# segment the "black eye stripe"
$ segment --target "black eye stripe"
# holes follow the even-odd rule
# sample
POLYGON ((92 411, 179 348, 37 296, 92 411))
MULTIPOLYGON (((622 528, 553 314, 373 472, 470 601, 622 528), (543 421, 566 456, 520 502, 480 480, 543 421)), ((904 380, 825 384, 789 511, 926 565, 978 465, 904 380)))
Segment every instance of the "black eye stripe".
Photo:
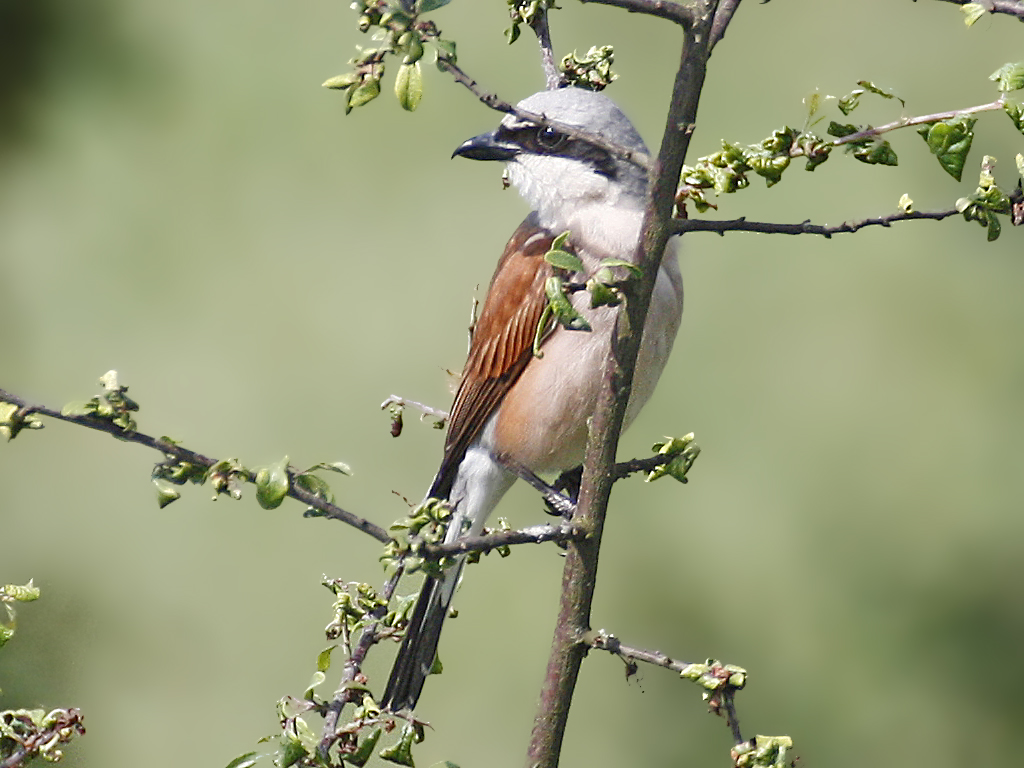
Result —
POLYGON ((502 125, 498 131, 498 138, 519 145, 525 152, 541 155, 556 155, 570 159, 575 159, 590 165, 595 172, 614 179, 617 170, 615 160, 607 151, 584 140, 572 138, 550 127, 523 124, 512 127, 502 125))

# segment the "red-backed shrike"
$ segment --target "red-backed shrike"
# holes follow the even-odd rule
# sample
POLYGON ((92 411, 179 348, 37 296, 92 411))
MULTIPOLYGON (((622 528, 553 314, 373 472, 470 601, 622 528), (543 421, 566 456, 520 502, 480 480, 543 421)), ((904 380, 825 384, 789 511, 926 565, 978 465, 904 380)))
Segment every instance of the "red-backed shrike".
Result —
MULTIPOLYGON (((583 261, 584 269, 572 279, 586 280, 605 258, 633 260, 640 235, 648 181, 645 169, 586 141, 507 115, 497 130, 465 141, 453 154, 473 159, 506 161, 508 178, 533 210, 512 236, 500 258, 472 336, 469 354, 451 413, 442 463, 427 496, 448 500, 453 510, 445 541, 479 533, 488 516, 517 477, 504 467, 520 466, 539 474, 565 471, 581 464, 617 310, 606 306, 591 309, 587 292, 574 293, 571 301, 592 327, 590 332, 554 327, 542 342, 542 357, 532 352, 536 332, 547 302, 544 284, 554 271, 544 258, 557 234, 569 231, 568 246, 583 261)), ((426 577, 381 702, 393 711, 413 708, 434 662, 441 628, 462 570, 462 561, 439 576, 426 577)), ((680 322, 683 292, 674 243, 670 243, 663 257, 648 314, 625 419, 628 426, 651 395, 668 358, 680 322)), ((628 119, 606 96, 590 91, 568 88, 538 93, 522 101, 518 108, 597 135, 620 147, 646 154, 646 146, 628 119)))

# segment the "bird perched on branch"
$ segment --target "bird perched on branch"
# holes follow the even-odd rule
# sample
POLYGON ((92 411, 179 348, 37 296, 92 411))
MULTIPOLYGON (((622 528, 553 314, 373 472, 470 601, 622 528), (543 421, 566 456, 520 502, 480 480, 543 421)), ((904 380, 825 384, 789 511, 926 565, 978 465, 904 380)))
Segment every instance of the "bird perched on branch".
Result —
MULTIPOLYGON (((454 511, 444 541, 479 533, 487 518, 517 477, 511 467, 522 467, 539 474, 563 472, 581 464, 617 312, 611 305, 593 308, 587 291, 575 292, 569 299, 590 330, 573 330, 550 321, 537 351, 534 344, 549 301, 544 287, 556 270, 545 258, 558 234, 570 232, 564 248, 583 262, 572 282, 586 282, 608 258, 634 262, 647 198, 648 177, 643 165, 627 158, 630 153, 646 159, 648 149, 627 117, 604 94, 573 88, 539 92, 518 104, 519 110, 546 117, 550 126, 507 115, 495 131, 467 140, 452 155, 507 163, 507 177, 533 210, 511 237, 499 260, 473 333, 469 354, 451 412, 443 460, 427 496, 446 500, 454 511), (559 131, 554 124, 577 127, 600 142, 559 131)), ((464 564, 462 560, 441 575, 426 577, 381 701, 391 711, 413 709, 434 663, 439 636, 464 564)), ((624 425, 628 425, 650 397, 669 356, 682 313, 682 283, 674 247, 671 241, 662 259, 643 334, 624 425)))

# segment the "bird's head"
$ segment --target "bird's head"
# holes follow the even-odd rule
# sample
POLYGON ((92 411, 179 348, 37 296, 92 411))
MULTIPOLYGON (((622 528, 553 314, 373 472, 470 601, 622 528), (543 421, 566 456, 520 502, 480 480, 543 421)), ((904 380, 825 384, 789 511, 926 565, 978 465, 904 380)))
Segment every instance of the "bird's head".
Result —
MULTIPOLYGON (((581 137, 570 136, 551 126, 539 125, 509 113, 495 131, 471 138, 457 148, 453 154, 473 159, 506 161, 510 181, 545 222, 564 221, 565 211, 592 204, 641 208, 646 192, 647 176, 642 166, 581 137)), ((604 141, 643 156, 648 149, 632 124, 611 100, 599 93, 576 88, 541 91, 521 101, 517 108, 601 137, 604 141)))

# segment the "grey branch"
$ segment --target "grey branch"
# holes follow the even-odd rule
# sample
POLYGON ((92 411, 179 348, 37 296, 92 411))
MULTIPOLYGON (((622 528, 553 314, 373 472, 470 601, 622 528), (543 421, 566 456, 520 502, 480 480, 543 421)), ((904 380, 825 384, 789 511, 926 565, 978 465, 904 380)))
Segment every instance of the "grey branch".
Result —
POLYGON ((602 4, 617 7, 632 13, 637 13, 654 16, 668 20, 687 28, 691 27, 694 22, 694 12, 690 6, 667 0, 580 0, 581 3, 591 3, 602 4))
MULTIPOLYGON (((0 389, 0 402, 6 402, 19 406, 18 417, 23 418, 37 414, 109 434, 124 442, 137 443, 158 451, 177 460, 200 466, 209 469, 219 461, 162 438, 158 438, 136 431, 126 431, 109 421, 91 416, 69 416, 46 406, 29 403, 19 396, 0 389)), ((342 521, 358 529, 383 543, 390 542, 392 538, 385 529, 311 493, 294 482, 294 475, 289 471, 289 489, 287 495, 317 510, 321 516, 342 521)), ((246 480, 251 483, 255 481, 255 474, 247 471, 246 480)))
MULTIPOLYGON (((980 4, 990 13, 1000 13, 1014 16, 1024 21, 1024 3, 1013 0, 981 0, 980 4)), ((942 2, 947 2, 958 5, 966 5, 971 2, 975 2, 978 0, 938 0, 942 2)))
POLYGON ((724 36, 726 29, 738 7, 740 0, 721 0, 715 13, 710 36, 710 41, 712 50, 724 36))
POLYGON ((566 524, 556 526, 545 524, 517 530, 495 532, 476 536, 463 537, 449 544, 430 545, 421 553, 426 559, 436 560, 449 556, 471 553, 486 553, 498 548, 522 544, 538 544, 551 541, 562 542, 579 540, 585 537, 585 533, 566 524))
POLYGON ((321 758, 326 761, 329 751, 339 737, 337 726, 343 707, 362 694, 362 690, 351 685, 361 673, 361 668, 369 649, 382 638, 377 631, 380 620, 385 616, 392 597, 404 571, 400 565, 384 584, 381 594, 386 604, 380 608, 372 621, 361 632, 355 648, 349 658, 345 662, 339 687, 325 712, 321 738, 317 751, 321 758))
POLYGON ((673 233, 678 234, 689 232, 713 232, 723 236, 726 232, 754 232, 768 234, 800 235, 805 234, 819 235, 829 239, 835 234, 852 233, 869 226, 880 226, 887 227, 896 222, 915 220, 942 220, 959 213, 956 208, 926 212, 896 212, 884 216, 847 221, 837 225, 813 225, 809 220, 795 224, 749 221, 744 218, 725 220, 676 219, 673 223, 673 233))
POLYGON ((439 58, 438 66, 452 75, 454 79, 468 89, 484 104, 494 110, 514 115, 521 120, 532 122, 539 126, 550 127, 572 138, 580 139, 609 152, 648 171, 652 169, 651 158, 645 153, 634 151, 607 140, 600 136, 583 130, 577 127, 551 120, 543 115, 520 109, 509 103, 493 93, 484 90, 478 83, 456 64, 449 59, 439 58))
POLYGON ((906 117, 878 127, 870 127, 864 130, 838 138, 830 142, 834 146, 841 146, 877 136, 893 130, 916 125, 929 124, 987 111, 1002 110, 1005 102, 1004 96, 998 99, 989 103, 968 108, 912 117, 906 117))
POLYGON ((410 407, 419 411, 425 416, 431 417, 443 422, 447 420, 450 416, 449 412, 412 400, 395 395, 391 395, 380 405, 382 411, 393 405, 401 407, 410 407))
POLYGON ((735 667, 730 668, 715 662, 695 663, 675 659, 660 651, 650 651, 625 645, 615 636, 603 630, 591 630, 583 634, 581 640, 585 645, 597 650, 603 650, 617 656, 626 663, 628 675, 636 674, 636 662, 641 662, 671 670, 708 688, 705 681, 709 679, 716 688, 705 695, 713 711, 726 719, 736 745, 744 742, 735 708, 734 698, 737 686, 730 684, 735 667))
POLYGON ((558 88, 563 84, 563 79, 556 63, 550 33, 547 7, 542 4, 538 9, 531 27, 536 35, 540 49, 542 69, 545 75, 546 89, 551 90, 558 88))

